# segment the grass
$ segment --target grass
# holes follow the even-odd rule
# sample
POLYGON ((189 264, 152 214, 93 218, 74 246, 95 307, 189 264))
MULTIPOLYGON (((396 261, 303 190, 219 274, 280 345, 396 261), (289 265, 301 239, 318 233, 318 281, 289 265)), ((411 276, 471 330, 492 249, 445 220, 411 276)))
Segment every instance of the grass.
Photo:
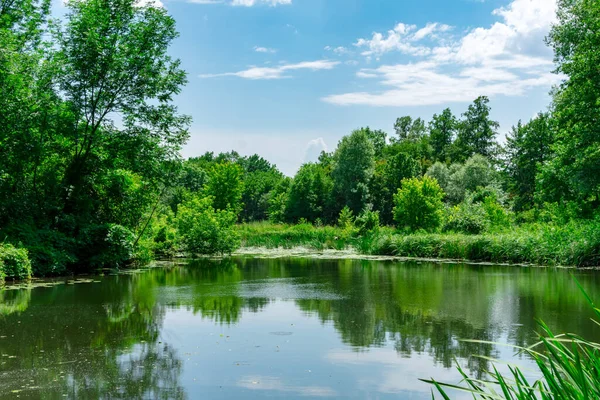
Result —
POLYGON ((309 224, 292 225, 274 224, 264 222, 238 225, 237 229, 242 239, 242 246, 249 247, 281 248, 306 247, 317 250, 354 248, 364 254, 406 257, 451 259, 482 262, 572 266, 583 267, 600 266, 600 224, 596 221, 574 221, 563 225, 549 224, 533 224, 514 227, 509 230, 472 235, 451 233, 425 233, 405 234, 398 232, 391 228, 381 228, 375 233, 359 236, 356 229, 326 226, 322 227, 315 227, 309 224))
POLYGON ((242 247, 284 248, 288 249, 299 246, 312 248, 316 250, 331 249, 341 250, 351 246, 354 240, 350 232, 345 231, 341 228, 329 226, 315 227, 309 224, 288 225, 286 224, 274 224, 266 222, 253 223, 238 225, 236 228, 241 237, 242 247))
MULTIPOLYGON (((470 393, 476 399, 496 399, 500 400, 509 399, 529 400, 548 399, 600 399, 600 344, 586 340, 577 335, 571 334, 554 335, 548 326, 540 321, 539 326, 542 332, 539 336, 539 342, 531 347, 515 347, 519 352, 529 355, 535 362, 541 377, 534 382, 530 382, 518 367, 509 365, 509 373, 506 377, 494 366, 493 371, 489 371, 484 379, 476 379, 467 375, 461 367, 457 367, 463 379, 461 384, 440 383, 434 380, 423 380, 433 385, 444 399, 450 399, 446 389, 452 389, 470 393)), ((600 318, 600 311, 580 286, 580 288, 593 308, 596 318, 600 318)))
POLYGON ((541 265, 556 265, 585 267, 600 266, 600 224, 593 222, 572 222, 562 226, 548 225, 536 225, 517 227, 508 231, 475 235, 457 234, 447 234, 381 235, 371 248, 372 254, 414 257, 441 258, 504 263, 531 263, 541 265))

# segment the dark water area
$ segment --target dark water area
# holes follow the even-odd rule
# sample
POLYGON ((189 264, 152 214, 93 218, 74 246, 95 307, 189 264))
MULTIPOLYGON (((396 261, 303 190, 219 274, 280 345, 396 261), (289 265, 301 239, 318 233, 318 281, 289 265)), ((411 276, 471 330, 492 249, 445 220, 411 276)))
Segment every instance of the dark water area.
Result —
POLYGON ((356 398, 365 399, 431 399, 431 387, 418 379, 432 377, 445 382, 458 382, 454 359, 474 375, 480 375, 491 366, 487 360, 472 355, 498 358, 531 367, 531 361, 503 344, 524 346, 535 343, 537 327, 535 318, 543 319, 556 332, 575 332, 589 339, 600 340, 600 328, 591 321, 592 313, 571 275, 575 276, 593 298, 599 299, 600 273, 587 271, 448 264, 342 260, 236 258, 219 261, 200 260, 181 265, 171 265, 130 274, 102 276, 85 283, 0 291, 0 398, 62 399, 129 398, 160 399, 356 398), (490 340, 499 344, 466 342, 459 339, 490 340))

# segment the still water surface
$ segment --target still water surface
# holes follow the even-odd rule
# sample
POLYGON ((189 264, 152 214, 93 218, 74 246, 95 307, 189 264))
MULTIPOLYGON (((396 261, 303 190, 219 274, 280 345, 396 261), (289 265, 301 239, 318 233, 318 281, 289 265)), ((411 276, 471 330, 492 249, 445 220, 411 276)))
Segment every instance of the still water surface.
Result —
POLYGON ((459 341, 462 337, 524 346, 535 342, 535 317, 541 318, 557 331, 576 332, 595 340, 600 334, 588 317, 593 316, 570 275, 574 274, 592 296, 600 296, 600 276, 597 272, 486 266, 346 260, 285 259, 273 260, 239 258, 222 261, 198 261, 148 270, 139 273, 95 278, 94 282, 0 291, 0 398, 177 398, 201 399, 316 398, 431 399, 431 388, 417 379, 430 377, 449 382, 459 381, 453 365, 455 359, 475 375, 490 367, 485 360, 469 356, 474 354, 511 360, 527 367, 531 361, 513 355, 513 350, 502 346, 459 341))

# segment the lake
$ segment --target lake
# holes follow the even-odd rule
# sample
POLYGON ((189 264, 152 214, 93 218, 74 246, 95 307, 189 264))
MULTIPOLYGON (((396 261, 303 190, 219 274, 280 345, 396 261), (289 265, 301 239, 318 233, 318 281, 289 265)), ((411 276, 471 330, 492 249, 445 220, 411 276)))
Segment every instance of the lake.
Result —
POLYGON ((557 332, 571 331, 598 341, 600 331, 589 318, 593 315, 571 275, 575 276, 592 296, 598 299, 600 280, 597 272, 550 269, 434 263, 350 260, 233 258, 219 261, 199 260, 129 273, 97 277, 77 283, 68 282, 29 289, 0 291, 0 398, 176 398, 202 399, 315 398, 431 399, 431 387, 418 378, 458 382, 454 359, 476 376, 491 366, 487 360, 470 355, 503 358, 527 367, 532 361, 499 344, 528 345, 535 343, 536 318, 541 318, 557 332), (463 341, 459 339, 494 341, 499 345, 463 341))

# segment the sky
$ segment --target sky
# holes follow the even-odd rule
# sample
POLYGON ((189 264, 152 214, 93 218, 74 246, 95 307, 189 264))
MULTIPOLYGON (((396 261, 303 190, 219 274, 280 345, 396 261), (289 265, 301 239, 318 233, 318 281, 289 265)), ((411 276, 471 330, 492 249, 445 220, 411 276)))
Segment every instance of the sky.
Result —
POLYGON ((171 48, 172 54, 181 60, 190 81, 175 101, 181 112, 192 116, 191 137, 181 154, 186 157, 197 156, 207 151, 217 152, 235 150, 244 155, 257 153, 276 165, 286 174, 292 175, 302 163, 315 160, 321 150, 334 151, 340 138, 355 129, 366 126, 392 133, 396 117, 407 115, 429 119, 449 106, 456 115, 461 115, 477 96, 489 96, 493 119, 500 122, 501 137, 520 120, 527 120, 549 107, 551 87, 561 81, 554 73, 552 52, 543 41, 555 19, 556 0, 161 0, 160 4, 175 18, 180 35, 171 48))

